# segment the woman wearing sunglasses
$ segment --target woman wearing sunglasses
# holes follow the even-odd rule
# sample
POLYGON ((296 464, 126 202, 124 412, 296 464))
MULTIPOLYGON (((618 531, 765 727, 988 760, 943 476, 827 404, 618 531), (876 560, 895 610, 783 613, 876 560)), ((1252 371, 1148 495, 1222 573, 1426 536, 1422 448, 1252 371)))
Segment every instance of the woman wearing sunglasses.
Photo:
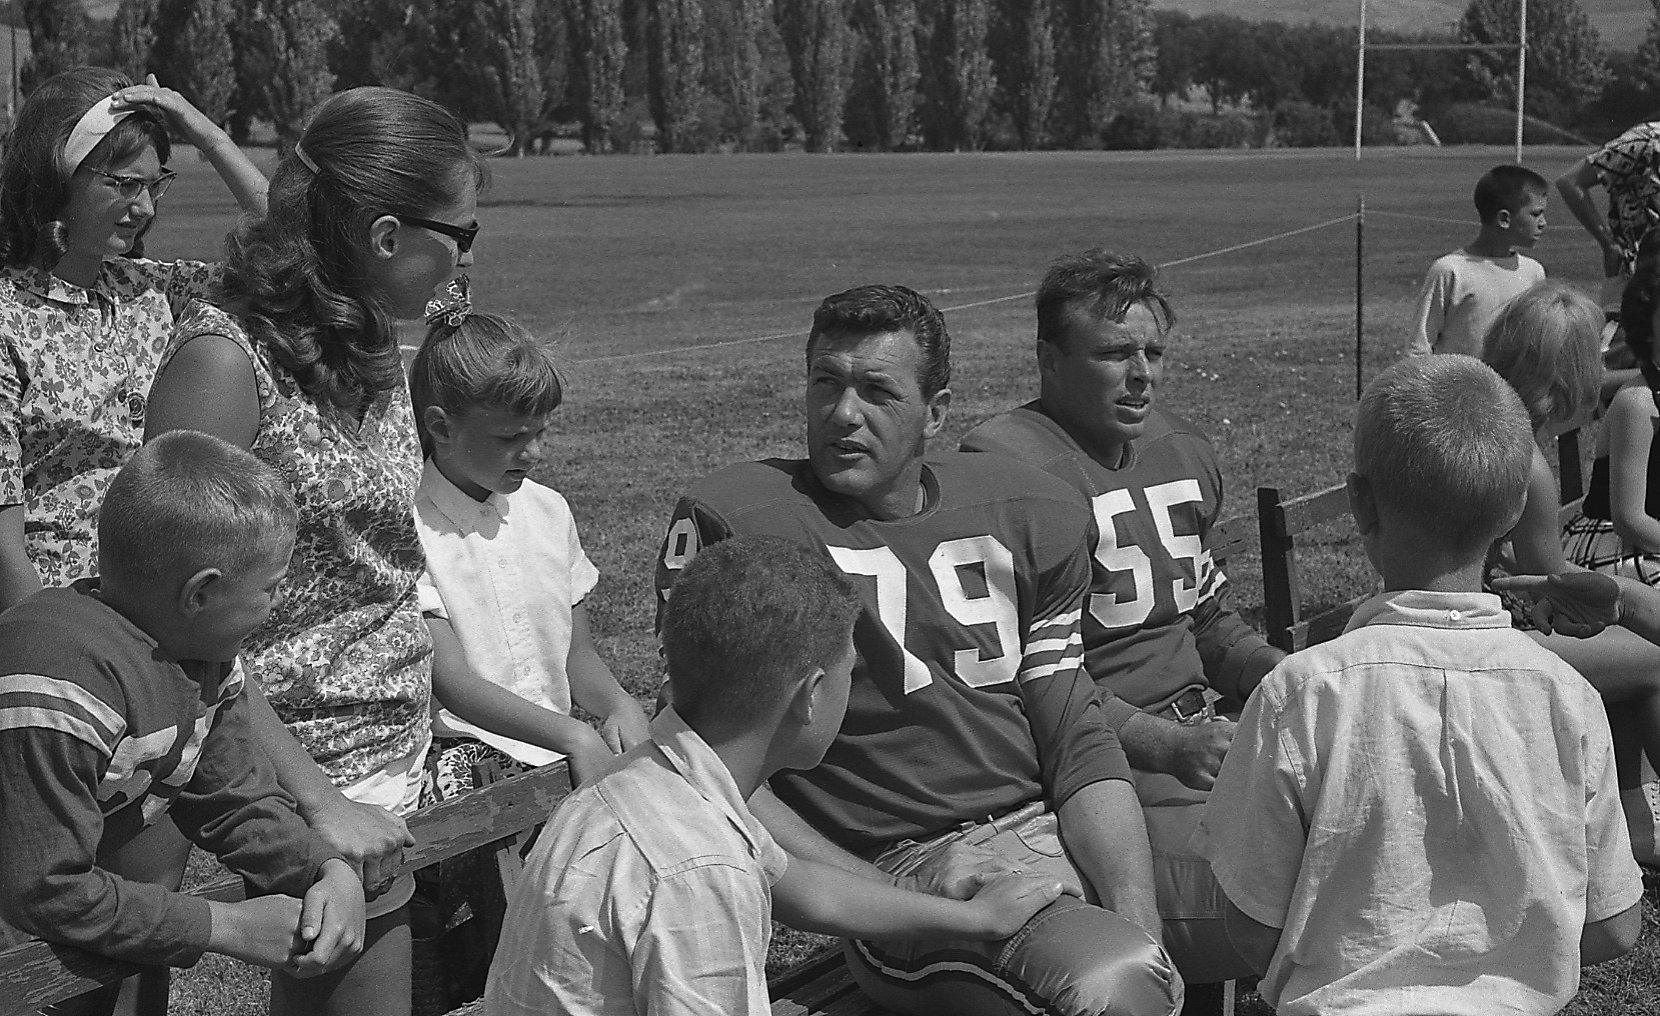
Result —
POLYGON ((143 239, 172 180, 168 127, 206 154, 245 211, 262 210, 266 180, 222 131, 176 92, 157 86, 153 76, 140 86, 114 71, 84 67, 52 77, 33 91, 21 108, 0 157, 0 444, 0 609, 44 586, 64 585, 97 572, 96 517, 105 487, 141 441, 146 394, 178 311, 215 288, 218 267, 193 261, 161 262, 143 259, 143 239))
POLYGON ((207 431, 251 450, 288 481, 299 509, 298 535, 282 602, 243 647, 242 663, 266 693, 271 709, 255 703, 256 726, 283 783, 310 824, 361 868, 369 900, 365 947, 353 967, 309 981, 274 972, 271 1009, 276 1013, 407 1014, 410 1009, 410 935, 407 906, 414 880, 397 872, 407 833, 400 819, 417 801, 428 744, 431 647, 416 590, 425 565, 412 509, 423 466, 394 321, 420 318, 427 304, 472 261, 477 190, 485 174, 456 117, 430 101, 388 88, 357 88, 326 99, 271 182, 268 213, 239 227, 228 240, 222 307, 197 302, 183 315, 150 394, 147 435, 178 428, 207 431))

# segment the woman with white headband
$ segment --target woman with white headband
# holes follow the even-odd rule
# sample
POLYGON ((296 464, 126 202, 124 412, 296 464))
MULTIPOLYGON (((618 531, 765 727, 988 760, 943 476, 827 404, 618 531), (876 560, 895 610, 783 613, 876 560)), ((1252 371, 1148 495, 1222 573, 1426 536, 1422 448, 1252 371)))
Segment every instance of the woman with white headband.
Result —
POLYGON ((421 318, 428 302, 472 262, 477 190, 485 172, 456 116, 426 99, 387 88, 356 88, 330 97, 317 108, 293 153, 272 176, 266 215, 245 221, 228 240, 222 305, 195 304, 184 312, 150 394, 147 435, 178 428, 207 431, 252 451, 288 482, 300 512, 298 534, 281 602, 243 647, 243 665, 262 687, 272 708, 254 707, 256 730, 304 818, 361 868, 369 899, 364 951, 351 967, 308 981, 273 972, 272 1009, 274 1013, 397 1016, 410 1012, 411 943, 408 909, 414 879, 398 872, 400 839, 383 855, 374 840, 417 804, 431 735, 429 708, 432 649, 416 586, 426 566, 413 514, 422 461, 394 321, 421 318))
POLYGON ((267 181, 222 131, 176 92, 149 81, 137 86, 115 71, 84 67, 52 77, 33 91, 22 106, 0 156, 0 526, 0 610, 43 586, 64 585, 97 572, 96 515, 108 482, 142 441, 146 394, 178 311, 215 288, 217 267, 193 261, 161 262, 142 259, 143 239, 170 184, 168 126, 206 154, 245 211, 262 211, 267 181))

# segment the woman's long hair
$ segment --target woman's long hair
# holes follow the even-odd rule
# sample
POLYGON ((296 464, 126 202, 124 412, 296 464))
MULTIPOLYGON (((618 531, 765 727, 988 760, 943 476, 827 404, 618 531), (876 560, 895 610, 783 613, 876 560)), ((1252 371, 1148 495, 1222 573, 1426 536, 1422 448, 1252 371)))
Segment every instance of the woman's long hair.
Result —
POLYGON ((228 261, 223 286, 227 301, 240 306, 247 329, 297 381, 310 397, 347 407, 360 407, 377 393, 403 385, 403 368, 391 319, 366 290, 365 266, 372 222, 386 214, 426 215, 457 200, 462 188, 483 184, 484 165, 467 143, 462 123, 446 109, 428 100, 392 88, 360 87, 332 96, 319 105, 296 150, 279 167, 268 191, 268 210, 262 218, 246 221, 227 238, 228 261))
MULTIPOLYGON (((29 94, 5 138, 0 159, 0 262, 10 266, 36 264, 51 271, 67 252, 68 225, 59 218, 69 201, 70 175, 62 164, 62 152, 76 124, 93 106, 133 83, 118 71, 83 66, 51 77, 29 94)), ((148 145, 164 166, 171 156, 167 130, 157 115, 141 108, 120 121, 87 155, 82 165, 103 167, 137 157, 148 145)), ((129 250, 129 256, 142 256, 142 236, 129 250)))

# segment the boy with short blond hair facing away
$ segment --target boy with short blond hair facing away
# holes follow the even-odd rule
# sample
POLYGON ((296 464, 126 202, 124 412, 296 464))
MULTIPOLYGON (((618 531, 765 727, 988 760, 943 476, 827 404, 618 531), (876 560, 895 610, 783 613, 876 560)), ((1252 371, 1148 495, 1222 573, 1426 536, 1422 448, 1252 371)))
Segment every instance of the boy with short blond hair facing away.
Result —
POLYGON ((1516 523, 1533 455, 1528 415, 1513 390, 1489 368, 1469 357, 1448 356, 1401 360, 1368 387, 1357 412, 1349 499, 1367 556, 1383 578, 1385 592, 1359 606, 1341 638, 1290 656, 1266 677, 1248 703, 1194 839, 1229 898, 1229 931, 1239 953, 1265 974, 1259 990, 1279 1014, 1545 1014, 1560 1011, 1578 988, 1580 966, 1624 954, 1636 941, 1642 887, 1621 811, 1607 721, 1597 692, 1559 658, 1514 629, 1497 596, 1480 590, 1488 546, 1516 523))
POLYGON ((1464 247, 1438 258, 1430 267, 1415 304, 1406 354, 1455 353, 1481 357, 1483 338, 1497 314, 1511 299, 1546 277, 1539 262, 1519 252, 1533 249, 1544 231, 1549 184, 1541 175, 1518 165, 1505 164, 1493 167, 1478 180, 1473 196, 1481 226, 1476 238, 1464 247))
POLYGON ((788 856, 749 809, 748 799, 774 772, 815 767, 841 728, 855 659, 851 630, 861 607, 850 582, 814 552, 782 538, 745 535, 703 549, 681 574, 659 621, 672 701, 651 724, 651 740, 629 751, 615 767, 562 801, 535 844, 505 918, 486 994, 485 1011, 495 1016, 542 1014, 764 1016, 771 1011, 764 971, 774 905, 781 920, 809 931, 866 937, 930 935, 993 940, 1009 936, 1061 893, 1059 882, 1014 874, 988 881, 972 899, 961 901, 906 891, 891 882, 788 856))
POLYGON ((252 455, 206 434, 178 430, 141 448, 111 482, 99 516, 102 577, 36 593, 0 617, 0 854, 6 867, 0 886, 0 918, 35 936, 135 963, 191 966, 206 952, 217 952, 304 977, 330 972, 358 955, 364 932, 364 891, 355 871, 300 820, 249 728, 248 692, 238 658, 243 639, 266 620, 280 593, 295 538, 295 508, 283 483, 252 455), (122 877, 111 856, 165 814, 188 838, 243 876, 255 892, 283 893, 223 904, 122 877))

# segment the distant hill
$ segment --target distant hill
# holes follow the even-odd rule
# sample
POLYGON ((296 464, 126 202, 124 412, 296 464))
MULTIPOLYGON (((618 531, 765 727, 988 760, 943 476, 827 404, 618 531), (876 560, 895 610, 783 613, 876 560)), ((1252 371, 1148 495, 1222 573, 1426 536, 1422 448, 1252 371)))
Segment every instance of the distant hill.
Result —
MULTIPOLYGON (((1153 0, 1154 8, 1178 10, 1195 15, 1223 13, 1254 20, 1277 21, 1293 24, 1312 22, 1342 25, 1358 24, 1359 0, 1153 0)), ((1468 5, 1466 0, 1367 0, 1368 25, 1398 31, 1451 31, 1468 5)), ((1609 49, 1634 50, 1643 38, 1654 9, 1649 0, 1579 0, 1609 49)))

